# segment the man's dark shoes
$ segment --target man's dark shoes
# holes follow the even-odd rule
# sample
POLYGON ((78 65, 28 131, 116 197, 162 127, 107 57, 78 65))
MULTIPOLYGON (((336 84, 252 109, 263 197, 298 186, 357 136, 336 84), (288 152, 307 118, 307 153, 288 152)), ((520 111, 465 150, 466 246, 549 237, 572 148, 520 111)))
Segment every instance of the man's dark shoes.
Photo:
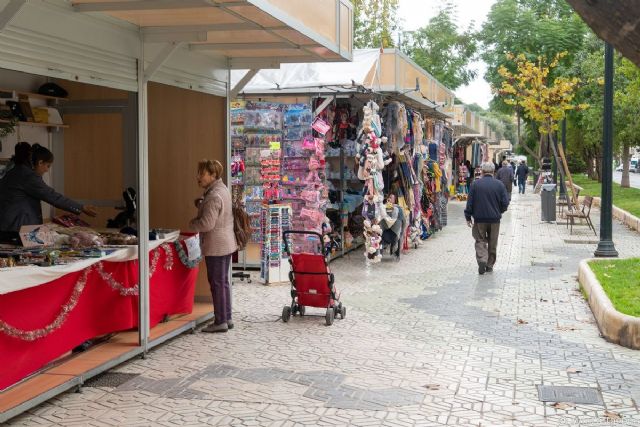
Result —
POLYGON ((201 330, 203 331, 201 332, 210 333, 223 333, 228 331, 228 327, 227 323, 222 323, 217 325, 213 323, 210 324, 201 330))
POLYGON ((486 266, 488 267, 485 268, 485 272, 493 272, 493 267, 486 266))
POLYGON ((487 270, 487 264, 483 262, 482 262, 480 263, 479 264, 478 273, 481 275, 485 274, 485 273, 487 270))

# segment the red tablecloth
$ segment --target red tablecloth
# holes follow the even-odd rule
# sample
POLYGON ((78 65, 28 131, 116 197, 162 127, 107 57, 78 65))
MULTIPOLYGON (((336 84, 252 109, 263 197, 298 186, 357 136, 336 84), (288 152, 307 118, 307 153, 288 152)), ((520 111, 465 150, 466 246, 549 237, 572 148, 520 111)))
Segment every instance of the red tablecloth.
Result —
MULTIPOLYGON (((0 390, 13 384, 69 351, 86 340, 109 333, 138 327, 138 297, 134 295, 123 296, 119 290, 113 290, 93 265, 88 273, 86 284, 75 305, 58 328, 41 338, 30 341, 8 335, 0 330, 0 390)), ((0 320, 18 329, 30 331, 45 327, 53 322, 70 299, 74 289, 84 271, 79 271, 42 285, 6 294, 0 296, 0 320)), ((188 269, 180 260, 173 244, 169 244, 164 247, 170 249, 174 262, 167 264, 167 254, 163 248, 155 249, 159 254, 155 271, 150 281, 150 323, 152 327, 161 321, 165 315, 190 313, 193 307, 195 287, 198 268, 188 269)), ((138 282, 138 261, 124 262, 102 262, 103 271, 111 274, 112 279, 127 288, 135 287, 138 282)))

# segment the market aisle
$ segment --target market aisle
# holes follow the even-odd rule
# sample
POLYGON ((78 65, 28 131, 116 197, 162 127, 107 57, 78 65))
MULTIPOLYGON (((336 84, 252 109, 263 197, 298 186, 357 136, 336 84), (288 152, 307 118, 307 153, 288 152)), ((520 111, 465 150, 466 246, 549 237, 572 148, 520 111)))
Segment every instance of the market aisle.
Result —
MULTIPOLYGON (((146 360, 135 360, 114 370, 132 375, 113 379, 129 380, 117 386, 84 388, 82 393, 68 393, 13 421, 13 425, 273 425, 558 425, 566 414, 601 420, 606 409, 623 417, 640 419, 640 353, 602 341, 590 311, 577 289, 577 262, 593 253, 592 235, 582 226, 570 239, 564 226, 540 223, 539 195, 514 196, 513 205, 503 222, 496 272, 478 277, 472 240, 462 215, 463 203, 451 202, 448 227, 397 263, 389 260, 365 269, 361 251, 332 265, 348 311, 347 318, 327 328, 322 317, 293 318, 287 325, 277 320, 283 305, 288 302, 288 287, 238 283, 235 287, 235 329, 224 335, 195 334, 182 336, 151 352, 146 360), (538 401, 536 384, 601 387, 605 406, 587 405, 558 409, 538 401), (566 239, 584 243, 567 243, 566 239)), ((614 237, 622 257, 640 254, 640 237, 615 224, 614 237)))

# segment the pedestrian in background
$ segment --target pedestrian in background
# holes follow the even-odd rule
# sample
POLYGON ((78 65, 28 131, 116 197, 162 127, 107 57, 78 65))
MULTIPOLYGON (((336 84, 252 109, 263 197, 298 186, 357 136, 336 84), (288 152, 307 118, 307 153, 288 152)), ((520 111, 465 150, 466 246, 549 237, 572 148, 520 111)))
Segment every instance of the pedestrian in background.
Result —
POLYGON ((478 265, 478 271, 480 275, 493 271, 497 255, 497 246, 499 234, 500 222, 503 213, 509 208, 509 196, 503 183, 493 177, 495 166, 490 162, 484 162, 481 167, 483 176, 472 184, 464 212, 468 225, 472 230, 472 235, 475 240, 476 257, 478 265))
POLYGON ((197 177, 198 185, 205 190, 203 196, 195 200, 195 204, 198 209, 198 216, 189 222, 190 229, 200 233, 201 252, 205 259, 207 270, 207 274, 214 305, 214 322, 201 330, 205 332, 225 332, 233 328, 231 292, 229 280, 229 273, 232 255, 237 249, 233 225, 232 202, 230 191, 222 181, 223 166, 218 160, 204 160, 198 162, 197 177))
POLYGON ((511 200, 512 188, 513 188, 514 172, 511 166, 507 160, 503 160, 501 169, 496 173, 496 178, 504 184, 506 189, 509 196, 509 200, 511 200))
POLYGON ((526 164, 524 160, 522 160, 516 171, 516 175, 518 183, 519 194, 525 194, 526 185, 526 181, 529 173, 529 169, 526 164))

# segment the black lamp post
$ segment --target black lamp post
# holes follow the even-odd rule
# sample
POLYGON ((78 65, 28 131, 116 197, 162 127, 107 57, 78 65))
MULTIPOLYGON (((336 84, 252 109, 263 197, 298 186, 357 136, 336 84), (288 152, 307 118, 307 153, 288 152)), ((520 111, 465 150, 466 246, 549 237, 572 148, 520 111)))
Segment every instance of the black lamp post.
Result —
POLYGON ((601 196, 600 240, 597 248, 594 254, 597 257, 617 257, 618 253, 615 248, 612 238, 612 172, 613 150, 613 81, 614 71, 613 48, 609 43, 605 43, 605 75, 604 98, 603 129, 602 183, 601 196))

